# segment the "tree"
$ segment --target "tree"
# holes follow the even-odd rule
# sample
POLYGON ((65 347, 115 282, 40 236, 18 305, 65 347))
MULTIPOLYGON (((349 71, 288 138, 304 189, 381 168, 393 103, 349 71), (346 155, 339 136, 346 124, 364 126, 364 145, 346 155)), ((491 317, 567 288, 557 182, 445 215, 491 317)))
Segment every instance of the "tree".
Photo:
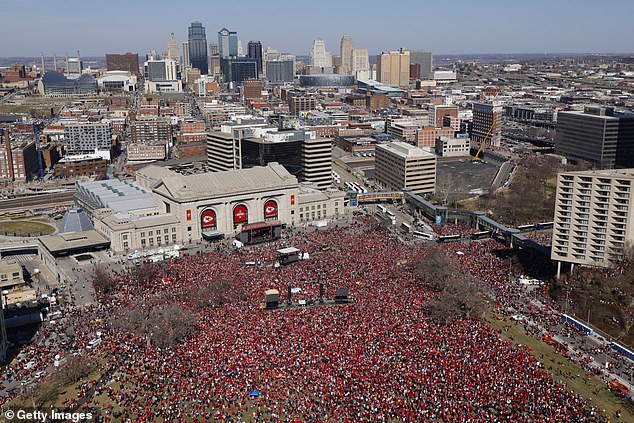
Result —
POLYGON ((437 297, 430 302, 429 307, 431 317, 447 324, 457 318, 464 318, 468 319, 475 315, 484 313, 486 302, 484 299, 477 280, 468 275, 463 277, 453 277, 446 281, 445 286, 437 297))
POLYGON ((467 185, 467 179, 462 175, 449 174, 438 179, 436 183, 436 189, 434 199, 442 205, 452 204, 454 208, 460 198, 461 194, 465 193, 465 188, 467 185))
POLYGON ((194 288, 190 291, 189 296, 190 300, 196 305, 201 308, 220 306, 226 304, 232 304, 246 300, 246 293, 244 285, 234 283, 226 278, 214 281, 209 281, 203 286, 194 288))
POLYGON ((419 283, 425 284, 437 291, 442 290, 446 281, 456 270, 455 264, 449 259, 442 249, 434 247, 429 249, 426 255, 414 261, 412 266, 412 270, 415 280, 419 283))
POLYGON ((108 273, 102 265, 97 265, 93 274, 92 281, 95 291, 101 294, 105 294, 112 290, 116 284, 116 282, 108 273))

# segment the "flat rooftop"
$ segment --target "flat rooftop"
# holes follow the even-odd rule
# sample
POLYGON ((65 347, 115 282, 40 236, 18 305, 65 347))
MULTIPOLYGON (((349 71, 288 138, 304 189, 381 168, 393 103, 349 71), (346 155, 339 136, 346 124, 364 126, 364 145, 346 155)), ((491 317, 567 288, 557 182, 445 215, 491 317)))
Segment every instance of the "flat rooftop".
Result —
POLYGON ((424 157, 431 158, 435 157, 435 154, 426 151, 420 148, 404 142, 396 141, 390 143, 377 145, 376 149, 382 149, 386 150, 391 153, 405 158, 420 158, 424 157))

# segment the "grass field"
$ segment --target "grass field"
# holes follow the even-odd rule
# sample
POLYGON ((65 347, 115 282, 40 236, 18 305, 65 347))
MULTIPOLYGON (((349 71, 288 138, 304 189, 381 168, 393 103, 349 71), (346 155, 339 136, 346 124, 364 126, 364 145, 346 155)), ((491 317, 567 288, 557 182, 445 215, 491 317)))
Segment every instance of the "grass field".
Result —
POLYGON ((490 317, 486 320, 499 334, 502 339, 515 343, 528 346, 535 357, 543 363, 545 369, 551 373, 554 379, 564 382, 568 388, 584 398, 593 406, 605 411, 606 415, 613 419, 617 410, 621 410, 622 414, 620 421, 634 422, 634 406, 626 399, 619 397, 609 390, 604 382, 596 376, 588 374, 582 367, 557 353, 554 348, 526 333, 522 327, 509 320, 499 320, 494 317, 490 317))
POLYGON ((0 233, 4 232, 9 233, 14 233, 25 236, 44 234, 50 234, 54 232, 55 228, 48 224, 39 221, 12 220, 8 221, 4 221, 0 222, 0 233))

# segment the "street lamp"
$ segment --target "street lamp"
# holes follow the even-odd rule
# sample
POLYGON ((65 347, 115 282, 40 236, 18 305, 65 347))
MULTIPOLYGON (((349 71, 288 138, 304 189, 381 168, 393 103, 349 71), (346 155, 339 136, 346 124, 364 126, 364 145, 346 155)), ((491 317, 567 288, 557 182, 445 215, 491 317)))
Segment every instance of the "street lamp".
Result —
POLYGON ((7 290, 2 290, 2 295, 4 296, 5 302, 5 308, 8 308, 8 297, 9 291, 7 290))

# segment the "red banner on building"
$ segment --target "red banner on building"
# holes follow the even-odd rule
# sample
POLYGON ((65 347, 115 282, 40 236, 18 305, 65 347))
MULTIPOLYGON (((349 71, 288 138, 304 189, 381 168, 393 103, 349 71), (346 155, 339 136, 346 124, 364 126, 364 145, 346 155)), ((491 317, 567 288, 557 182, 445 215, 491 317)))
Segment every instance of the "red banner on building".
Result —
POLYGON ((187 209, 189 210, 186 210, 186 219, 187 221, 191 221, 191 210, 187 209))
POLYGON ((264 215, 265 219, 273 218, 277 218, 278 214, 278 207, 276 201, 272 200, 269 200, 265 203, 264 208, 264 215))
POLYGON ((234 224, 238 224, 242 223, 247 222, 248 218, 248 211, 246 206, 241 204, 241 205, 236 206, 233 211, 233 218, 234 224))
POLYGON ((213 210, 209 209, 208 209, 204 211, 203 212, 201 216, 201 227, 204 228, 215 228, 216 226, 216 214, 213 210))
POLYGON ((295 203, 295 195, 291 195, 290 199, 290 203, 292 207, 295 203))

